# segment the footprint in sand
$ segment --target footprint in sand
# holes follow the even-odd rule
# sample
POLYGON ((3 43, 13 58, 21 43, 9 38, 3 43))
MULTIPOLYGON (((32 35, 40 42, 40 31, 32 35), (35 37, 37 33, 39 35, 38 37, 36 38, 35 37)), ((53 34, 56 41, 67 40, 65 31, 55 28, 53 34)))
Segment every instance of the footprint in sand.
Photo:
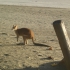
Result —
POLYGON ((9 35, 6 33, 0 33, 3 35, 9 35))

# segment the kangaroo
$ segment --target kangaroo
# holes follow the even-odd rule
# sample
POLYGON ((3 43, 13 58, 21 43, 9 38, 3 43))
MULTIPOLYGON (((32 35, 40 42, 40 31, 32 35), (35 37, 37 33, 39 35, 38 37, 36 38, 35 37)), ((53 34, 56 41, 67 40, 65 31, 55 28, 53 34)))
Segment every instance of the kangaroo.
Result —
POLYGON ((28 39, 32 39, 33 45, 34 43, 34 35, 33 31, 27 28, 23 28, 17 29, 19 28, 15 25, 13 25, 12 30, 14 30, 17 36, 17 42, 20 35, 21 36, 23 37, 24 45, 28 44, 28 40, 27 42, 28 39))

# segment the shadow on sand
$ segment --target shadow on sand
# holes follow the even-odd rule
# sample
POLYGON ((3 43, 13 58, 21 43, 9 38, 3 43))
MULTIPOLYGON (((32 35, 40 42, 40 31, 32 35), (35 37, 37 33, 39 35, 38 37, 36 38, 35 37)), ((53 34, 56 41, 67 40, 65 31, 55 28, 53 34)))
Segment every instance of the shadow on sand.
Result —
MULTIPOLYGON (((32 45, 32 46, 41 46, 41 47, 52 47, 48 45, 42 44, 41 43, 34 43, 34 45, 32 45)), ((18 43, 17 45, 25 45, 23 43, 18 43)), ((29 46, 31 46, 30 44, 29 46)), ((28 45, 27 45, 28 46, 28 45)))
POLYGON ((49 47, 51 46, 39 43, 34 43, 35 46, 41 46, 45 47, 49 47))
MULTIPOLYGON (((24 43, 18 43, 16 44, 6 44, 0 45, 0 47, 3 46, 17 46, 21 45, 24 46, 24 43)), ((46 47, 51 47, 51 46, 39 43, 34 43, 34 45, 26 45, 29 46, 35 46, 46 47)))
POLYGON ((43 64, 36 68, 29 66, 31 67, 27 67, 20 69, 0 69, 3 70, 66 70, 66 67, 64 65, 60 64, 57 63, 59 62, 53 62, 44 64, 43 64), (54 63, 58 64, 56 66, 52 66, 53 63, 54 63))

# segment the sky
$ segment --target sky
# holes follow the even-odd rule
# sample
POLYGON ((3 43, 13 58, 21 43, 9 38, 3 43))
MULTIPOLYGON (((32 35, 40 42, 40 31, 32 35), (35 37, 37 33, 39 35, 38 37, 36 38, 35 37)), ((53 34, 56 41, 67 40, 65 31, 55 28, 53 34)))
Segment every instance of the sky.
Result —
POLYGON ((70 0, 0 0, 0 4, 9 5, 17 5, 30 6, 34 6, 47 7, 52 7, 65 8, 70 8, 70 0))

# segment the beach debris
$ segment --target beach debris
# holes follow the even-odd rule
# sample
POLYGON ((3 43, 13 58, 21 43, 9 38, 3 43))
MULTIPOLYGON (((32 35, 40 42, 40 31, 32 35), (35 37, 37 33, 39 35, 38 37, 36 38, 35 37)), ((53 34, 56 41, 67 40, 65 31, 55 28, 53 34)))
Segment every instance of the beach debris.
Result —
POLYGON ((6 33, 0 33, 3 35, 9 35, 6 33))
POLYGON ((52 47, 50 47, 49 50, 52 50, 52 47))
POLYGON ((38 56, 42 56, 40 53, 38 56))
POLYGON ((49 41, 56 41, 53 39, 51 40, 49 41))
POLYGON ((55 66, 58 65, 56 64, 58 63, 54 63, 50 65, 55 66))
POLYGON ((6 56, 11 56, 8 54, 3 54, 6 56))
POLYGON ((49 56, 48 59, 53 59, 53 57, 49 56))

